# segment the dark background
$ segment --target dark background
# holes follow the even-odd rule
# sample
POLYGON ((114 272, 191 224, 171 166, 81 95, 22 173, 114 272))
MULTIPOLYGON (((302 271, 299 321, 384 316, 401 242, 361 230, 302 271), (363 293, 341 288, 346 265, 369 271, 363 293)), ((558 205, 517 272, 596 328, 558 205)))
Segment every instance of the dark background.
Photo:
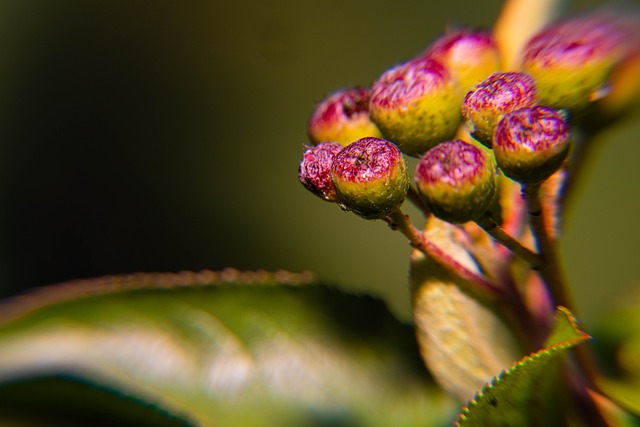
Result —
MULTIPOLYGON (((330 281, 388 297, 395 312, 408 315, 406 272, 410 251, 403 238, 387 230, 382 222, 365 222, 309 195, 296 180, 297 165, 306 139, 306 124, 315 101, 339 87, 369 83, 387 68, 420 52, 450 24, 492 25, 502 1, 323 0, 223 1, 113 0, 105 2, 20 0, 0 2, 0 293, 5 296, 33 287, 76 278, 139 271, 169 271, 225 268, 311 270, 330 281)), ((637 213, 640 209, 639 114, 635 114, 606 133, 572 211, 563 247, 570 278, 587 319, 593 317, 617 292, 640 284, 637 213)), ((601 3, 583 1, 573 3, 573 10, 601 3)))

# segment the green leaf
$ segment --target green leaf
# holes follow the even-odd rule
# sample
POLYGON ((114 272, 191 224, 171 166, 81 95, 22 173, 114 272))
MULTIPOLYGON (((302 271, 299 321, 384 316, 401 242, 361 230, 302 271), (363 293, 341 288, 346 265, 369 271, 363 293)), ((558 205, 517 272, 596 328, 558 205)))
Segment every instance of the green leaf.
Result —
MULTIPOLYGON (((485 304, 469 292, 459 278, 446 271, 433 261, 416 251, 412 257, 410 276, 413 293, 413 315, 422 356, 434 377, 443 388, 462 402, 468 401, 486 382, 522 356, 514 336, 506 323, 498 316, 490 305, 485 304)), ((474 260, 462 244, 455 239, 455 226, 435 219, 430 219, 427 237, 443 249, 458 262, 474 272, 480 272, 474 260)))
MULTIPOLYGON (((573 315, 565 308, 558 306, 554 328, 542 349, 537 352, 525 357, 495 377, 464 407, 459 415, 455 425, 460 427, 467 426, 526 426, 531 424, 532 408, 539 408, 539 397, 545 393, 540 393, 539 388, 544 379, 556 375, 554 370, 550 369, 550 363, 554 362, 570 348, 590 338, 591 337, 580 330, 573 315)), ((550 423, 540 425, 550 425, 550 423)))
MULTIPOLYGON (((193 425, 248 426, 314 426, 337 425, 374 426, 442 426, 455 416, 455 405, 433 384, 420 359, 412 327, 398 322, 379 299, 357 296, 314 284, 296 284, 300 278, 290 274, 245 274, 229 271, 219 275, 213 272, 145 275, 105 279, 65 285, 11 301, 0 307, 4 319, 0 324, 0 393, 22 381, 64 375, 143 402, 193 425)), ((66 404, 72 407, 78 402, 70 398, 66 404)), ((0 408, 0 422, 5 412, 0 408)))

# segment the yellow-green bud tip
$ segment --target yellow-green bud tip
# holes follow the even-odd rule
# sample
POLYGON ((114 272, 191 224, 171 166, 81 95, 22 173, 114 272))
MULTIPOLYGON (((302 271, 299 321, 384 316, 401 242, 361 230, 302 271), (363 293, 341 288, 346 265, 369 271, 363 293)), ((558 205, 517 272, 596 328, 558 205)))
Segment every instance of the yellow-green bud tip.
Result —
POLYGON ((408 172, 401 151, 392 143, 382 139, 368 137, 357 140, 340 151, 333 162, 331 169, 331 179, 343 209, 349 210, 366 219, 381 219, 403 203, 406 197, 410 183, 408 172))
POLYGON ((371 118, 378 126, 385 137, 397 144, 404 153, 414 156, 419 156, 438 143, 451 138, 455 133, 461 120, 460 109, 462 94, 458 82, 442 64, 429 58, 418 58, 390 69, 381 76, 372 86, 370 105, 371 118))
POLYGON ((460 140, 454 140, 441 143, 427 152, 420 160, 416 169, 415 180, 418 191, 423 200, 435 215, 443 220, 455 223, 462 223, 479 218, 488 210, 496 195, 498 177, 496 163, 490 151, 460 140))
POLYGON ((541 183, 558 170, 568 155, 570 144, 568 127, 564 115, 557 111, 546 107, 537 106, 516 111, 505 115, 497 125, 493 149, 498 165, 505 175, 519 182, 527 184, 541 183))

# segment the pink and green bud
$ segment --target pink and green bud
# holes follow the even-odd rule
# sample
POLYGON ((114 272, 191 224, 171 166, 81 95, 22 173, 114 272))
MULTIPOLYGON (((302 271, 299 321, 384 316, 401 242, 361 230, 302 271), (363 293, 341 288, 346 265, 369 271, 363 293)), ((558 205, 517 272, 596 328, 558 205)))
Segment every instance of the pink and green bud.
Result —
POLYGON ((504 116, 497 125, 493 149, 498 165, 507 177, 525 184, 536 184, 544 181, 560 168, 567 156, 570 148, 570 141, 568 127, 564 115, 555 110, 545 107, 538 106, 510 113, 504 116))
POLYGON ((325 141, 335 141, 345 146, 356 140, 366 136, 381 137, 381 132, 371 120, 369 114, 369 89, 362 87, 355 87, 336 91, 318 104, 309 122, 308 133, 310 140, 315 144, 325 141))
POLYGON ((315 146, 310 147, 304 152, 302 161, 299 166, 298 175, 300 182, 311 192, 324 200, 331 202, 338 202, 338 198, 331 180, 330 172, 331 166, 337 154, 344 148, 339 144, 335 142, 323 142, 315 146))
POLYGON ((495 73, 470 90, 466 95, 462 107, 463 116, 470 126, 472 136, 491 149, 496 124, 504 114, 523 108, 535 106, 536 102, 536 88, 534 79, 527 74, 514 72, 495 73))
POLYGON ((462 95, 458 82, 443 65, 429 58, 418 58, 393 68, 384 73, 373 85, 371 94, 370 109, 371 117, 381 130, 384 136, 398 145, 401 150, 408 155, 419 156, 437 144, 453 137, 461 121, 460 106, 462 95))
POLYGON ((499 51, 495 41, 489 32, 473 29, 461 29, 448 32, 435 41, 425 52, 424 56, 434 59, 448 68, 453 76, 457 78, 464 93, 468 91, 472 86, 485 79, 493 73, 499 71, 501 63, 499 51))
POLYGON ((446 221, 454 223, 462 223, 482 217, 495 199, 498 185, 498 176, 496 163, 490 151, 460 140, 455 140, 442 143, 428 151, 419 161, 414 178, 419 194, 435 216, 446 221))
POLYGON ((408 172, 401 151, 392 143, 382 139, 368 137, 357 140, 339 152, 331 167, 331 178, 342 207, 366 219, 382 219, 403 203, 406 197, 410 183, 408 172))
POLYGON ((621 59, 627 50, 628 36, 611 16, 595 13, 556 24, 543 30, 529 41, 523 50, 523 70, 535 78, 538 88, 540 104, 559 109, 566 109, 574 113, 582 111, 601 97, 613 68, 621 59))

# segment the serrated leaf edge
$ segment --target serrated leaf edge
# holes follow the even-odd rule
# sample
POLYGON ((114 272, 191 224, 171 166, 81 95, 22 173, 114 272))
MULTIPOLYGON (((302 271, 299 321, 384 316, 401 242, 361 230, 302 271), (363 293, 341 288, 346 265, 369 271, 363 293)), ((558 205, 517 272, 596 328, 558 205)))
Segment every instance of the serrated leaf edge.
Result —
POLYGON ((279 284, 293 286, 306 285, 315 282, 315 276, 310 272, 295 273, 284 270, 279 270, 272 272, 264 270, 245 271, 229 268, 217 272, 212 270, 169 272, 142 272, 118 275, 110 275, 94 278, 74 280, 33 289, 23 294, 12 297, 0 303, 0 325, 7 323, 44 307, 77 299, 140 289, 166 289, 195 286, 215 286, 228 284, 247 285, 268 285, 279 284))
POLYGON ((524 357, 507 368, 503 370, 493 378, 480 390, 473 397, 461 410, 452 427, 461 427, 461 422, 466 420, 468 415, 473 407, 479 404, 478 399, 483 398, 486 390, 493 388, 502 381, 504 376, 512 373, 523 367, 531 361, 540 357, 544 354, 557 352, 572 347, 592 338, 590 335, 582 331, 578 328, 578 324, 572 313, 564 307, 558 306, 557 308, 558 312, 562 312, 568 319, 575 332, 579 333, 578 337, 548 346, 541 349, 524 357))

